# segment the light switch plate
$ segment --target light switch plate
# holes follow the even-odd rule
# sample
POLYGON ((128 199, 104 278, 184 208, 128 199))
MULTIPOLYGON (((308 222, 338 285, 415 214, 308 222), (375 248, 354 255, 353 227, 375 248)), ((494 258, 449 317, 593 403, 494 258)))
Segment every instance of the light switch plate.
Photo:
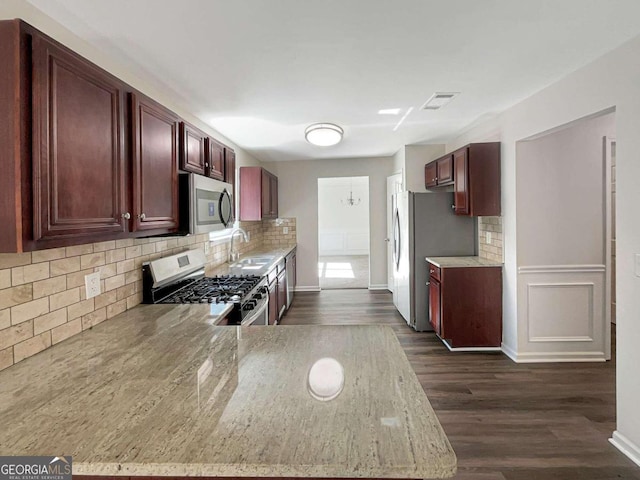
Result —
POLYGON ((204 247, 204 251, 205 255, 208 255, 210 251, 210 242, 208 241, 206 241, 204 247))
POLYGON ((288 234, 289 232, 289 228, 287 227, 283 227, 283 234, 288 234))
POLYGON ((491 244, 492 237, 491 232, 487 231, 486 234, 486 242, 487 244, 491 244))
POLYGON ((85 280, 86 298, 89 299, 97 296, 101 294, 100 287, 100 272, 96 272, 91 274, 85 275, 85 280))
POLYGON ((640 254, 635 254, 635 275, 638 277, 640 277, 640 254))

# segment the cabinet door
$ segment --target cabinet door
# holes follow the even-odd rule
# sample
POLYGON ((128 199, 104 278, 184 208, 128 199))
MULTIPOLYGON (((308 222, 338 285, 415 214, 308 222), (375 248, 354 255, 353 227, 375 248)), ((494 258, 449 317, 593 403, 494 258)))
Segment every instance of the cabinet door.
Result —
POLYGON ((178 175, 177 171, 178 117, 167 109, 140 94, 131 94, 133 170, 133 217, 134 230, 141 231, 158 230, 158 233, 176 231, 178 224, 178 175))
POLYGON ((469 215, 470 211, 469 204, 468 158, 467 148, 462 149, 454 152, 454 197, 455 213, 462 215, 469 215))
POLYGON ((278 318, 282 317, 286 309, 287 297, 286 272, 284 268, 278 276, 278 318))
POLYGON ((224 146, 215 140, 208 138, 207 159, 207 175, 212 178, 219 180, 224 180, 225 171, 224 160, 224 146))
POLYGON ((225 147, 224 154, 225 158, 224 165, 224 173, 225 171, 224 181, 232 185, 233 190, 232 203, 233 218, 236 219, 236 200, 238 193, 236 187, 236 161, 235 152, 231 149, 225 147))
POLYGON ((122 217, 127 211, 125 179, 124 120, 124 85, 115 78, 79 56, 35 34, 33 40, 33 98, 34 240, 66 239, 75 240, 80 237, 127 232, 128 222, 122 217))
POLYGON ((278 283, 275 279, 269 286, 269 314, 268 319, 269 325, 273 325, 277 322, 278 318, 279 311, 278 306, 278 283))
POLYGON ((203 132, 184 122, 180 122, 180 166, 182 170, 203 175, 205 174, 205 142, 206 136, 203 132))
POLYGON ((270 178, 270 215, 275 218, 279 217, 278 216, 278 181, 277 177, 272 175, 270 178))
POLYGON ((261 199, 261 209, 263 218, 267 218, 271 217, 271 210, 272 212, 271 203, 272 199, 271 192, 271 174, 263 169, 262 174, 261 199))
POLYGON ((437 167, 437 181, 438 185, 443 185, 452 183, 454 178, 453 173, 453 155, 449 155, 440 159, 436 161, 437 167))
POLYGON ((425 185, 427 188, 437 186, 437 162, 433 162, 425 165, 425 185))
POLYGON ((430 277, 429 288, 429 320, 435 332, 439 335, 441 335, 441 292, 440 283, 434 277, 430 277))

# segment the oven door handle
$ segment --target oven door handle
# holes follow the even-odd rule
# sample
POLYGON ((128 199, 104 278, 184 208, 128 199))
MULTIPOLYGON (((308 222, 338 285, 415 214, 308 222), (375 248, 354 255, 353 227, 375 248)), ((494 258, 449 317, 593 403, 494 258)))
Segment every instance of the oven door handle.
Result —
POLYGON ((263 306, 261 306, 259 310, 256 312, 250 317, 241 322, 241 326, 247 326, 252 325, 255 320, 259 317, 268 309, 269 303, 268 296, 263 306))

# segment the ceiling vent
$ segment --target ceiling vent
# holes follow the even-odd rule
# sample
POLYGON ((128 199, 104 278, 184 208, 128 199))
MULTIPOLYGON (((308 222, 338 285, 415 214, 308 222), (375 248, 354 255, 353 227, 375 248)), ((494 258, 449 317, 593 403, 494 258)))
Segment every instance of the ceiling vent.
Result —
POLYGON ((436 92, 428 99, 422 107, 423 110, 437 110, 443 107, 451 101, 455 97, 461 93, 459 92, 436 92))

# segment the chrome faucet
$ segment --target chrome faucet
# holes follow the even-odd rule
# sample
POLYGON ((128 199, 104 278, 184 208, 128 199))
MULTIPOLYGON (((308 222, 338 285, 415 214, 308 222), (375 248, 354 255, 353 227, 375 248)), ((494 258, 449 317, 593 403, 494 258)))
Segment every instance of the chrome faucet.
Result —
POLYGON ((231 235, 230 249, 229 260, 231 262, 236 261, 240 256, 239 252, 234 251, 234 238, 237 233, 241 233, 243 237, 244 242, 248 242, 249 240, 248 236, 246 231, 239 227, 237 227, 232 230, 231 235))

